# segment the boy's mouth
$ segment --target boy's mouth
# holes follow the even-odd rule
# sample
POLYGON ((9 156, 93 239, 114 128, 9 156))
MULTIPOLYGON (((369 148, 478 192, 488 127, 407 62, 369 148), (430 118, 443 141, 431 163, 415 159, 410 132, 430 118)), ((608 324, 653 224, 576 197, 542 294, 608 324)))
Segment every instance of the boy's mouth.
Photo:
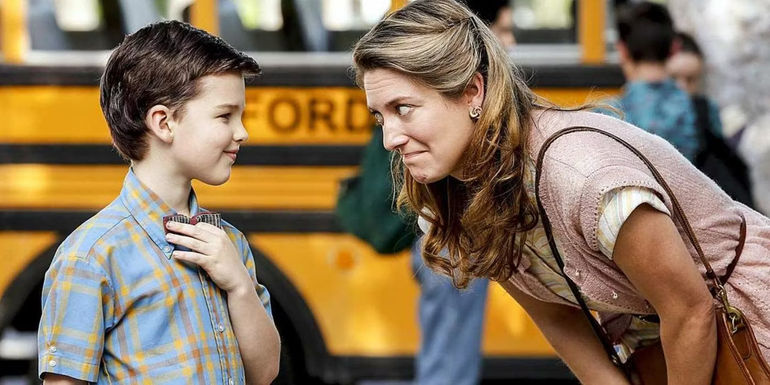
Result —
POLYGON ((223 152, 229 156, 235 163, 235 161, 237 157, 238 149, 230 151, 225 151, 223 152))

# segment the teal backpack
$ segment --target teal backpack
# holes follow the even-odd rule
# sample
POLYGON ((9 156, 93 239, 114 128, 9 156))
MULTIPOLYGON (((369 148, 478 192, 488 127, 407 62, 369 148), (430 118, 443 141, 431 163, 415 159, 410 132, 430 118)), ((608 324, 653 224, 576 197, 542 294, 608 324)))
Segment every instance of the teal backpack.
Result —
POLYGON ((382 146, 382 132, 378 129, 374 129, 372 138, 364 150, 359 174, 342 181, 335 210, 338 221, 343 229, 368 243, 378 252, 384 254, 396 253, 410 247, 415 240, 415 218, 410 218, 396 212, 394 205, 394 195, 391 173, 391 154, 382 146))

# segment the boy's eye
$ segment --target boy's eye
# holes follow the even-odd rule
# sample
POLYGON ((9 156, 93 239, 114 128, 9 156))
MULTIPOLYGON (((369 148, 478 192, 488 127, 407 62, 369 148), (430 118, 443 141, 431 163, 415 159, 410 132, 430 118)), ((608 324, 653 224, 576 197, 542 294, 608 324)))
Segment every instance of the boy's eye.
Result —
POLYGON ((409 113, 412 109, 412 106, 408 105, 398 105, 396 108, 397 113, 402 116, 404 116, 409 113))
POLYGON ((382 115, 378 112, 373 112, 372 114, 376 122, 376 124, 382 126, 384 123, 384 119, 382 115))
POLYGON ((220 115, 216 118, 227 120, 229 120, 230 115, 229 113, 227 114, 220 115))

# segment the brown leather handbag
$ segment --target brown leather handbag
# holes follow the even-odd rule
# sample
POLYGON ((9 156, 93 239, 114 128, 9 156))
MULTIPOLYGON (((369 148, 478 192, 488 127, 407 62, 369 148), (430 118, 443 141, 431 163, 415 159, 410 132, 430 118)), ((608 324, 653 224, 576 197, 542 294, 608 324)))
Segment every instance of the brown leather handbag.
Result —
MULTIPOLYGON (((712 381, 712 385, 770 385, 770 367, 762 355, 748 320, 740 310, 730 305, 722 280, 714 273, 682 209, 672 191, 656 168, 642 153, 625 141, 613 134, 596 128, 577 126, 560 130, 546 140, 538 155, 536 166, 536 196, 539 210, 552 252, 563 273, 564 264, 552 236, 551 225, 540 200, 539 187, 542 167, 545 151, 558 137, 575 132, 593 132, 608 136, 626 147, 645 163, 657 181, 667 193, 672 203, 674 218, 678 220, 706 269, 706 279, 712 282, 711 292, 716 300, 715 308, 718 338, 717 354, 712 381)), ((638 349, 624 364, 619 358, 606 332, 590 312, 577 286, 565 273, 567 283, 612 362, 622 370, 634 385, 665 385, 667 381, 665 360, 661 343, 638 349)), ((741 230, 745 233, 745 221, 741 230)))

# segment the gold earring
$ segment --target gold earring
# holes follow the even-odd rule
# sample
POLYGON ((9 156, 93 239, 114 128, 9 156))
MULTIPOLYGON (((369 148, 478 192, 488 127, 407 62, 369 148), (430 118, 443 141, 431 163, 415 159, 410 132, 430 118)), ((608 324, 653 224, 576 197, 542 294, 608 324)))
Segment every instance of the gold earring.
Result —
POLYGON ((479 119, 482 111, 482 108, 479 106, 475 106, 470 109, 469 114, 470 118, 475 121, 479 119))

